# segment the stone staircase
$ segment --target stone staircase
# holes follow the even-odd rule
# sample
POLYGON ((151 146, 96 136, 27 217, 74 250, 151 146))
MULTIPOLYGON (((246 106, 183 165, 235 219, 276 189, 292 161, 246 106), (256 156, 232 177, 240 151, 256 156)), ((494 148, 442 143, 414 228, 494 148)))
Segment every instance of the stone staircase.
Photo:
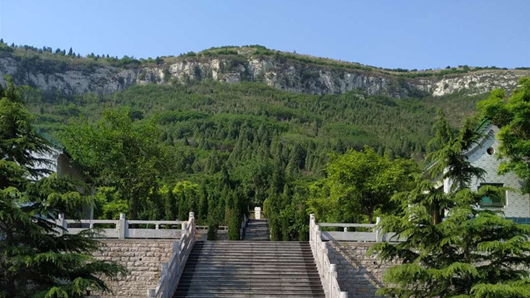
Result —
MULTIPOLYGON (((212 241, 206 242, 198 241, 195 245, 189 257, 174 298, 186 297, 195 298, 218 297, 248 298, 252 297, 263 298, 288 297, 299 298, 317 297, 321 298, 325 297, 321 281, 313 257, 310 246, 308 242, 275 242, 253 241, 212 241)), ((262 225, 261 221, 257 222, 262 225)))
POLYGON ((250 241, 270 241, 270 233, 268 223, 266 219, 262 220, 252 219, 248 223, 246 229, 245 227, 244 233, 243 240, 250 241))

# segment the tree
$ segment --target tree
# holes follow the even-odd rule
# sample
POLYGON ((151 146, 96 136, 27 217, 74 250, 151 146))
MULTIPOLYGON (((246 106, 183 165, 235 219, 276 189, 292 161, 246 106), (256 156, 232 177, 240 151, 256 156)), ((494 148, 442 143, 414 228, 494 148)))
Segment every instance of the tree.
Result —
POLYGON ((147 199, 154 189, 158 188, 158 180, 162 177, 163 173, 167 173, 171 164, 167 159, 169 154, 165 148, 159 141, 160 132, 154 122, 133 121, 127 110, 107 110, 98 124, 94 126, 87 123, 75 123, 69 126, 62 135, 63 142, 75 161, 82 166, 86 175, 93 178, 97 186, 113 187, 120 198, 128 201, 129 215, 130 219, 137 219, 141 208, 141 200, 147 199))
MULTIPOLYGON (((455 135, 447 120, 443 112, 439 109, 438 114, 438 120, 433 124, 434 136, 428 143, 428 147, 431 152, 426 157, 431 163, 426 172, 434 180, 448 180, 450 184, 449 192, 454 192, 466 188, 473 178, 482 178, 485 173, 484 170, 473 166, 462 153, 472 148, 482 136, 475 128, 476 126, 471 118, 466 119, 461 129, 459 134, 455 135)), ((428 198, 431 205, 430 209, 433 216, 433 220, 435 224, 441 222, 443 211, 445 207, 443 189, 437 189, 432 185, 424 190, 429 192, 428 198)))
POLYGON ((359 216, 359 209, 366 215, 369 223, 373 222, 375 210, 386 212, 393 211, 396 205, 390 200, 394 193, 410 189, 414 173, 418 171, 413 161, 399 159, 391 160, 377 154, 372 148, 366 147, 364 152, 349 150, 343 155, 335 155, 327 166, 328 177, 324 179, 322 185, 326 191, 327 197, 314 200, 309 203, 315 208, 320 204, 330 204, 336 207, 347 211, 350 217, 355 215, 359 216))
POLYGON ((450 191, 446 193, 432 181, 419 176, 413 190, 395 195, 393 200, 400 202, 404 207, 404 215, 391 215, 384 218, 381 226, 384 232, 396 233, 394 238, 402 240, 396 244, 382 243, 373 246, 371 253, 377 252, 379 257, 386 261, 395 261, 402 263, 387 270, 384 276, 385 287, 379 290, 379 294, 395 297, 467 297, 471 298, 502 297, 522 298, 530 295, 530 277, 527 269, 530 264, 530 226, 516 224, 499 216, 492 211, 476 208, 483 197, 499 197, 508 188, 482 187, 476 192, 467 188, 472 179, 480 178, 484 171, 472 166, 464 157, 463 153, 475 142, 478 135, 476 130, 472 129, 471 121, 466 121, 457 137, 447 132, 447 125, 438 125, 439 130, 433 142, 439 144, 439 149, 431 154, 435 163, 433 176, 453 181, 450 191), (435 208, 445 211, 448 216, 444 221, 440 221, 435 208))
POLYGON ((500 90, 493 90, 488 99, 479 103, 477 107, 483 116, 491 120, 495 124, 500 127, 500 132, 496 135, 500 142, 499 153, 499 158, 505 158, 502 163, 500 169, 500 173, 515 172, 524 182, 522 189, 525 193, 530 193, 530 152, 528 149, 530 142, 530 77, 521 78, 519 82, 520 87, 516 89, 508 100, 504 101, 504 92, 500 90))
POLYGON ((418 187, 407 195, 409 208, 405 209, 405 213, 402 217, 392 215, 383 219, 382 226, 384 232, 396 232, 396 237, 404 240, 396 244, 382 243, 374 246, 372 252, 377 252, 379 257, 386 261, 396 261, 403 263, 390 268, 384 275, 385 287, 380 290, 380 294, 404 298, 415 297, 530 297, 530 281, 527 269, 530 264, 530 226, 516 224, 486 210, 478 210, 474 208, 483 197, 499 195, 499 190, 491 187, 482 187, 477 193, 465 188, 446 197, 445 204, 449 215, 443 222, 436 224, 430 210, 433 201, 429 199, 432 182, 424 181, 418 187))
POLYGON ((228 240, 240 240, 241 217, 241 216, 239 212, 238 212, 237 208, 232 208, 230 212, 230 215, 228 229, 228 240))
POLYGON ((486 172, 483 169, 473 166, 467 159, 463 153, 472 148, 479 140, 482 136, 476 129, 476 122, 471 118, 467 118, 462 126, 459 135, 455 136, 451 133, 446 120, 442 117, 434 126, 437 130, 435 137, 428 143, 433 147, 439 147, 439 149, 427 155, 427 159, 433 162, 433 164, 428 171, 432 179, 440 178, 444 180, 448 179, 451 185, 450 191, 454 192, 467 187, 473 178, 482 178, 486 172))
POLYGON ((119 273, 124 273, 126 269, 113 263, 94 260, 91 254, 98 249, 98 242, 92 238, 94 231, 86 231, 77 235, 63 234, 63 228, 57 225, 57 219, 60 213, 76 220, 81 215, 82 205, 90 202, 89 198, 82 196, 76 189, 76 184, 66 178, 60 178, 54 174, 44 177, 49 171, 38 168, 45 160, 33 156, 43 155, 50 150, 49 143, 32 128, 32 117, 28 112, 20 96, 19 89, 14 87, 11 78, 6 77, 7 89, 0 92, 0 240, 0 297, 84 297, 90 290, 110 291, 101 278, 102 274, 114 279, 119 273))

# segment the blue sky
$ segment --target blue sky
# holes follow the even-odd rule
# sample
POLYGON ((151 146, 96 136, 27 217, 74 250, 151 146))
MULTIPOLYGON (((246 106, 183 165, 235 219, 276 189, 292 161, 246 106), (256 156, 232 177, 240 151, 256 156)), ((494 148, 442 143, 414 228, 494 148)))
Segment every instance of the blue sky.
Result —
POLYGON ((142 58, 178 54, 190 51, 199 51, 213 46, 259 44, 269 48, 392 68, 422 69, 461 65, 511 67, 530 66, 530 0, 485 0, 379 1, 375 0, 353 1, 318 1, 306 0, 302 1, 202 0, 179 1, 95 0, 0 0, 0 37, 9 43, 66 48, 82 54, 92 53, 119 56, 127 55, 142 58))

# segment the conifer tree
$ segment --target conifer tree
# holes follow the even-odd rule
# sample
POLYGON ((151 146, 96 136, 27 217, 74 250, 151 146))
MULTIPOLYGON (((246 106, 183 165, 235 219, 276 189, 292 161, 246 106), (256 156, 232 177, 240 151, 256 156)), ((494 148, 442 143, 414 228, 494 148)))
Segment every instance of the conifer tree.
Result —
POLYGON ((387 261, 397 261, 402 263, 387 270, 384 277, 385 287, 379 290, 379 294, 402 298, 415 297, 452 297, 471 298, 504 297, 519 298, 530 297, 530 276, 528 270, 530 263, 530 226, 517 224, 500 216, 489 210, 481 210, 476 208, 483 197, 500 197, 507 189, 488 186, 481 187, 477 192, 467 188, 471 180, 479 178, 485 171, 472 166, 461 154, 476 141, 477 135, 470 121, 466 121, 458 137, 451 137, 450 134, 437 133, 437 137, 444 136, 438 144, 442 147, 431 155, 437 159, 436 174, 453 182, 449 193, 445 193, 431 181, 419 177, 414 190, 394 196, 394 200, 402 202, 405 211, 403 216, 392 215, 385 218, 382 223, 383 231, 396 233, 393 239, 402 241, 394 244, 381 243, 374 246, 371 252, 377 252, 380 258, 387 261), (444 209, 448 216, 443 222, 436 219, 438 212, 432 212, 434 205, 444 209))
POLYGON ((86 231, 77 235, 63 234, 64 229, 57 224, 58 214, 64 214, 69 218, 80 218, 83 203, 87 205, 91 201, 76 191, 76 184, 66 178, 61 178, 53 174, 47 177, 41 177, 50 172, 42 168, 45 159, 34 157, 49 152, 49 143, 32 128, 32 118, 21 99, 18 88, 14 87, 11 78, 6 77, 7 85, 6 90, 0 90, 0 250, 0 297, 14 298, 19 297, 83 297, 91 290, 110 291, 100 276, 105 275, 111 278, 125 272, 124 268, 113 263, 94 260, 90 254, 98 249, 98 242, 93 239, 94 231, 86 231))

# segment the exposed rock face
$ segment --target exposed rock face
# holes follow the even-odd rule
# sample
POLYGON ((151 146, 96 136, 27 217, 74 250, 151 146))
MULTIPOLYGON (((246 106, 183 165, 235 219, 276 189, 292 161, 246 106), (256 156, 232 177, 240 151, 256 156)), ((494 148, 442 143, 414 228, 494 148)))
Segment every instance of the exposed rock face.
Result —
MULTIPOLYGON (((436 82, 432 90, 433 96, 440 96, 453 93, 454 92, 462 90, 469 90, 475 94, 487 92, 497 88, 502 88, 508 90, 513 90, 517 85, 517 80, 525 74, 521 73, 517 73, 512 71, 504 71, 498 72, 473 73, 463 76, 444 78, 436 82)), ((526 73, 526 75, 530 75, 530 73, 526 73)))
POLYGON ((13 75, 17 84, 26 84, 50 92, 58 92, 68 95, 88 93, 108 94, 125 89, 134 84, 163 83, 186 83, 208 79, 229 83, 239 83, 243 81, 259 81, 279 89, 295 92, 314 94, 340 94, 348 91, 361 89, 369 95, 384 93, 394 97, 405 97, 420 94, 438 96, 449 94, 462 90, 466 90, 473 94, 486 92, 496 88, 504 88, 509 91, 516 87, 518 78, 530 75, 530 71, 498 70, 470 72, 466 74, 452 75, 440 78, 432 77, 415 79, 401 78, 376 71, 349 69, 315 65, 271 56, 244 56, 218 58, 179 58, 174 62, 150 67, 122 68, 100 65, 88 68, 70 66, 60 71, 40 70, 27 70, 17 59, 10 57, 0 58, 0 84, 5 85, 3 78, 5 74, 13 75))

